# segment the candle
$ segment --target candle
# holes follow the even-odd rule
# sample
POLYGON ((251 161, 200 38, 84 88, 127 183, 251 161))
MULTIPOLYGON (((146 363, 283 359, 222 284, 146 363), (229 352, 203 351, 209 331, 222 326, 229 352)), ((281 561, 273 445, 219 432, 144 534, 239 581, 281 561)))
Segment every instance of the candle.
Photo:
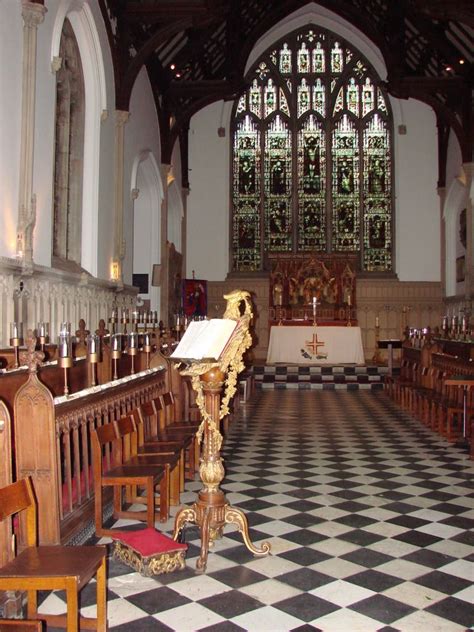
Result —
POLYGON ((48 337, 49 333, 49 323, 41 322, 39 323, 38 324, 38 329, 37 327, 39 337, 44 338, 48 337))
POLYGON ((70 357, 70 338, 68 334, 67 333, 65 334, 61 333, 59 337, 59 343, 58 347, 59 347, 58 353, 60 358, 66 358, 70 357))
POLYGON ((138 317, 139 315, 137 310, 134 310, 132 314, 132 318, 135 323, 138 322, 138 317))
POLYGON ((379 318, 380 317, 376 316, 375 321, 375 325, 378 329, 379 325, 379 318))
POLYGON ((95 334, 91 334, 87 337, 88 353, 90 355, 97 354, 98 350, 98 345, 99 337, 95 334))
POLYGON ((151 345, 151 340, 150 335, 149 333, 145 333, 144 338, 144 346, 146 347, 150 347, 151 345))
POLYGON ((112 337, 112 350, 115 351, 121 351, 121 334, 114 334, 112 337))
POLYGON ((15 339, 22 339, 23 337, 23 324, 19 322, 12 322, 10 325, 10 331, 11 333, 10 338, 15 339))
POLYGON ((128 344, 130 349, 134 349, 137 348, 137 336, 135 332, 131 332, 129 335, 128 344))
POLYGON ((348 297, 348 305, 351 306, 351 295, 349 292, 348 297))

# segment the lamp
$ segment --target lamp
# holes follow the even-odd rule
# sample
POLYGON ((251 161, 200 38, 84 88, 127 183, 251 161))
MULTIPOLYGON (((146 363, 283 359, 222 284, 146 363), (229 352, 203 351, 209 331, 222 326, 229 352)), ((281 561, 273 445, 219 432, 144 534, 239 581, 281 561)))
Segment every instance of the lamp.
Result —
POLYGON ((138 335, 135 331, 128 334, 128 354, 131 358, 131 374, 133 375, 135 372, 134 360, 136 355, 138 351, 138 335))
POLYGON ((37 332, 40 344, 41 351, 45 352, 44 351, 45 345, 47 343, 49 336, 49 323, 45 322, 40 322, 39 324, 38 322, 37 332))
POLYGON ((122 353, 122 335, 119 333, 114 333, 111 337, 112 348, 111 355, 113 361, 114 367, 113 379, 115 380, 118 379, 118 361, 121 357, 122 353))
POLYGON ((69 395, 68 378, 68 369, 72 367, 73 363, 72 352, 72 348, 71 327, 70 323, 63 323, 62 322, 58 339, 58 365, 64 370, 64 395, 69 395))
POLYGON ((91 386, 95 386, 97 381, 96 378, 96 366, 98 362, 100 338, 97 334, 89 334, 87 337, 87 358, 89 363, 91 367, 91 386))
POLYGON ((19 368, 19 348, 23 343, 23 323, 17 322, 12 322, 10 325, 10 345, 14 348, 15 364, 15 368, 19 368))

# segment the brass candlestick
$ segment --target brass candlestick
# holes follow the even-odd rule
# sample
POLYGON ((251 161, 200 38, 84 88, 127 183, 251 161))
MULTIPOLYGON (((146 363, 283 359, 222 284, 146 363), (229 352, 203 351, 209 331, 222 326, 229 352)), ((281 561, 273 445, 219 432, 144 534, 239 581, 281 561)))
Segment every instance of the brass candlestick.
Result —
POLYGON ((118 379, 118 361, 122 354, 122 345, 121 334, 116 334, 111 336, 112 346, 111 357, 113 361, 113 378, 114 380, 118 379))
POLYGON ((96 374, 97 370, 97 365, 99 358, 99 349, 100 339, 97 334, 90 334, 87 338, 87 357, 90 367, 90 386, 95 386, 97 383, 97 378, 96 374))
POLYGON ((19 347, 23 344, 23 340, 19 338, 11 338, 10 340, 10 344, 14 349, 14 367, 17 368, 19 367, 19 347))
POLYGON ((146 356, 146 368, 149 369, 150 367, 150 355, 152 350, 150 334, 146 333, 144 337, 143 351, 145 352, 146 356))
POLYGON ((37 332, 41 352, 45 352, 45 346, 49 338, 49 323, 45 322, 38 323, 37 332))
POLYGON ((72 367, 73 363, 72 357, 68 356, 66 357, 59 357, 58 361, 59 367, 63 369, 64 375, 64 388, 63 393, 67 396, 69 395, 68 376, 68 369, 72 367))
POLYGON ((129 322, 129 318, 125 311, 124 313, 123 311, 121 321, 123 328, 123 332, 122 332, 125 336, 127 333, 127 325, 129 322))
POLYGON ((23 343, 23 324, 19 322, 14 322, 10 324, 10 346, 12 346, 14 350, 14 368, 18 368, 20 364, 19 363, 19 348, 23 343))
POLYGON ((134 361, 138 351, 138 336, 135 332, 131 332, 128 337, 128 353, 131 358, 131 374, 133 375, 135 372, 135 366, 134 361))
POLYGON ((59 335, 58 346, 58 366, 63 369, 64 375, 64 395, 69 395, 68 376, 68 369, 72 367, 73 363, 72 354, 72 340, 70 330, 71 328, 70 323, 62 323, 59 335))

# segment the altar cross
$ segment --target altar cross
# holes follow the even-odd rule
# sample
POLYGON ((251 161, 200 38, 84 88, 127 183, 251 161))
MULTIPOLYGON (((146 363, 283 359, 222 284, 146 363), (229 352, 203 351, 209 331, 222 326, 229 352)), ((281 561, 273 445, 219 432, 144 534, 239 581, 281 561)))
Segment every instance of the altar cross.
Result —
POLYGON ((318 341, 318 338, 317 333, 314 333, 311 341, 305 341, 305 347, 311 351, 313 355, 317 355, 318 353, 318 348, 321 347, 325 346, 325 343, 323 342, 318 341))

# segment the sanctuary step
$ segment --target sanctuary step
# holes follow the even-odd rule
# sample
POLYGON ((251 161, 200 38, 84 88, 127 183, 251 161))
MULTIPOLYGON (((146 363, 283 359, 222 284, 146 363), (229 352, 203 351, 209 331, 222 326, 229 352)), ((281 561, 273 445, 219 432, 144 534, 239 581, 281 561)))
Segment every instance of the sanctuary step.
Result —
POLYGON ((361 389, 372 390, 383 389, 384 376, 388 374, 388 366, 369 365, 361 366, 338 365, 310 366, 274 364, 256 364, 248 371, 253 377, 256 388, 269 389, 311 389, 330 390, 337 389, 356 390, 361 389))

